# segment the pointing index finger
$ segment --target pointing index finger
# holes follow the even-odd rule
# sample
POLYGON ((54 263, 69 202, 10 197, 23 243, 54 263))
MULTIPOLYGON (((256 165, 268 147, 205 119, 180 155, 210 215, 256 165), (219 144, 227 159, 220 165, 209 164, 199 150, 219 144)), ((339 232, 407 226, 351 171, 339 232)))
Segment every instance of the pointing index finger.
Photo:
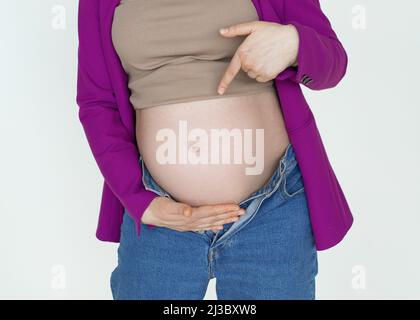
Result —
POLYGON ((230 84, 241 69, 241 61, 237 51, 234 55, 219 84, 217 92, 221 95, 225 92, 230 84))

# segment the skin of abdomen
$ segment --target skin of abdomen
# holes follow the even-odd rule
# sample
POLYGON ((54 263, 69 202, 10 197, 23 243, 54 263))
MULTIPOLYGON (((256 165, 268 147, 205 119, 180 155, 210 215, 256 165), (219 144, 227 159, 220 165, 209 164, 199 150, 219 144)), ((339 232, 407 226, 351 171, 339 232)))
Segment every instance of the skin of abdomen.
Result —
POLYGON ((139 151, 148 170, 156 182, 176 200, 194 206, 224 203, 239 203, 265 184, 273 173, 289 142, 277 96, 274 89, 250 95, 234 96, 163 105, 140 109, 136 109, 136 134, 139 151), (201 144, 197 144, 197 136, 191 137, 192 132, 199 133, 201 144), (188 158, 186 150, 197 157, 188 158), (223 161, 222 153, 231 155, 223 161), (207 159, 207 163, 201 163, 196 159, 207 159), (207 146, 208 152, 203 148, 203 144, 207 146), (214 131, 222 135, 214 136, 214 131), (219 140, 219 149, 215 142, 219 140), (236 163, 235 158, 234 150, 236 150, 236 163), (216 148, 220 154, 215 153, 216 148))

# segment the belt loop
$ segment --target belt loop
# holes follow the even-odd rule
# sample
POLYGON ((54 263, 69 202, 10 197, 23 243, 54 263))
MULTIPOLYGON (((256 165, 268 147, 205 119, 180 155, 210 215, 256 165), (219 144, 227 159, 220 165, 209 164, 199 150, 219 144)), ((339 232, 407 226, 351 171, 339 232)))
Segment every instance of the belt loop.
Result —
POLYGON ((283 176, 286 168, 286 165, 284 159, 282 159, 280 165, 280 175, 283 176))

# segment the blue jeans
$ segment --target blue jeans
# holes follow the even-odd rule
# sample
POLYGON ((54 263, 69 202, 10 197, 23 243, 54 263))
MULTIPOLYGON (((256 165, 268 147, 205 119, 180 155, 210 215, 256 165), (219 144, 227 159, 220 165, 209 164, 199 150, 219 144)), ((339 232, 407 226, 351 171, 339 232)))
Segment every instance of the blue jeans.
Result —
MULTIPOLYGON (((134 222, 125 211, 123 219, 120 242, 118 250, 118 264, 111 276, 111 288, 114 299, 159 300, 164 299, 201 300, 205 295, 208 283, 211 278, 216 278, 216 293, 218 299, 246 300, 297 299, 315 299, 315 280, 318 270, 317 251, 315 247, 301 173, 294 154, 293 147, 289 145, 277 168, 267 183, 239 204, 247 212, 237 221, 224 225, 224 229, 219 231, 178 231, 164 227, 141 225, 141 235, 137 237, 134 222)), ((154 181, 140 157, 139 161, 143 169, 143 182, 146 188, 162 196, 171 196, 154 181)))

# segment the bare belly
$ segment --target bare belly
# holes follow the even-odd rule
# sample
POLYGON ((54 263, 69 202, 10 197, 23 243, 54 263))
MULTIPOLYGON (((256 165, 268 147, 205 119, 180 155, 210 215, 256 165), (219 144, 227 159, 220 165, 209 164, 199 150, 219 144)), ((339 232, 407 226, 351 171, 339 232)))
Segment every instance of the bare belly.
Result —
POLYGON ((265 184, 273 173, 289 142, 275 89, 252 95, 226 97, 166 105, 136 110, 136 132, 139 150, 146 166, 156 182, 176 200, 195 206, 208 204, 229 203, 239 203, 265 184))

